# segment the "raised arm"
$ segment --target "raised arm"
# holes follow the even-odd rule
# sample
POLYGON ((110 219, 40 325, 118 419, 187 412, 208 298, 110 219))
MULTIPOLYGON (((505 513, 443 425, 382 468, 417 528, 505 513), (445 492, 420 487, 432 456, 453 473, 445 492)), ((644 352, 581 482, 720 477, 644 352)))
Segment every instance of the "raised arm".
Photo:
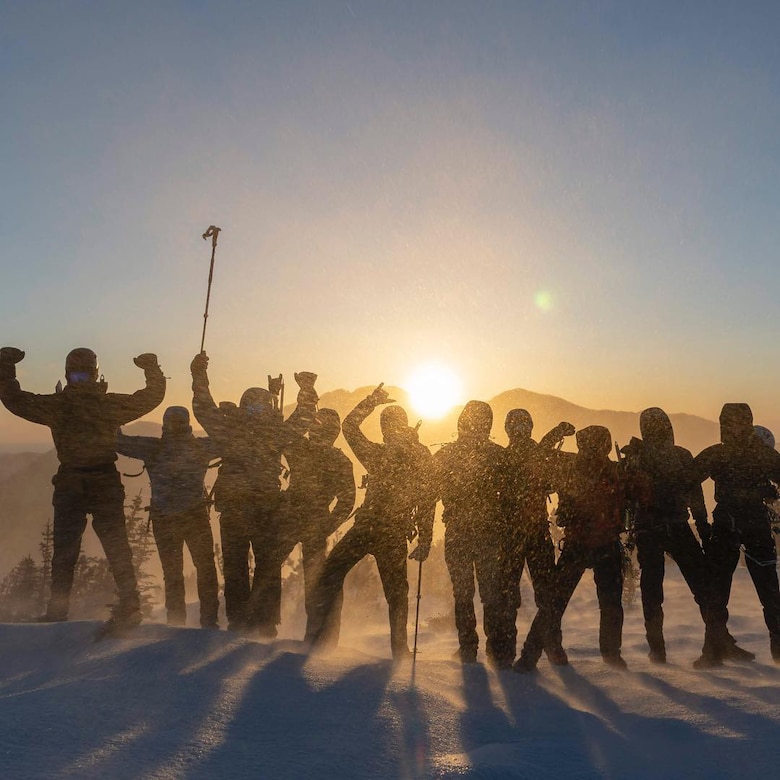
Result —
POLYGON ((215 403, 210 392, 207 372, 208 362, 208 357, 204 351, 194 357, 191 364, 193 399, 192 407, 194 416, 209 436, 221 440, 227 433, 225 424, 224 415, 215 403))
POLYGON ((131 395, 117 394, 109 394, 118 424, 121 425, 139 418, 150 412, 162 402, 165 394, 166 381, 155 354, 151 353, 145 353, 134 358, 135 365, 144 370, 146 383, 144 387, 131 395))
POLYGON ((368 396, 364 399, 347 415, 342 424, 342 433, 361 464, 371 473, 377 460, 381 456, 383 445, 369 440, 363 433, 360 427, 363 422, 374 410, 378 405, 391 402, 389 395, 384 389, 382 383, 368 396))
POLYGON ((316 406, 319 399, 314 386, 317 378, 316 374, 309 372, 299 372, 294 374, 295 379, 299 386, 296 407, 282 426, 282 440, 280 444, 283 448, 287 446, 298 438, 304 436, 309 430, 314 421, 316 413, 316 406))
POLYGON ((59 401, 57 394, 40 395, 22 390, 16 377, 16 364, 22 360, 25 355, 24 351, 11 347, 3 347, 0 351, 0 400, 9 411, 18 416, 31 422, 44 425, 51 425, 54 420, 59 401))
POLYGON ((575 429, 571 423, 567 422, 561 422, 545 434, 539 443, 539 447, 543 450, 553 450, 561 443, 565 437, 574 435, 575 429))

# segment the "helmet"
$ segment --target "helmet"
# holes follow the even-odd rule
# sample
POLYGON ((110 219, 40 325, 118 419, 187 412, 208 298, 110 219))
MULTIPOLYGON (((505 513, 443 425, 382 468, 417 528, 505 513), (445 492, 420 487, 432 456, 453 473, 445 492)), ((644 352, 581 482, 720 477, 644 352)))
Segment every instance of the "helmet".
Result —
POLYGON ((268 390, 261 388, 253 387, 246 390, 241 397, 239 404, 240 409, 253 416, 263 415, 274 410, 274 397, 268 390))
POLYGON ((177 406, 170 406, 165 411, 163 417, 163 435, 168 434, 188 434, 192 432, 190 421, 189 411, 185 407, 177 406))
POLYGON ((65 363, 65 373, 68 384, 76 384, 90 382, 97 382, 99 369, 97 356, 92 350, 82 347, 73 350, 67 355, 65 363))
POLYGON ((460 415, 457 423, 459 436, 471 437, 481 439, 485 439, 489 438, 493 420, 493 413, 491 407, 486 402, 473 400, 466 403, 460 415))
POLYGON ((757 437, 765 444, 771 448, 774 449, 776 445, 775 437, 771 430, 761 425, 754 425, 754 431, 757 437))

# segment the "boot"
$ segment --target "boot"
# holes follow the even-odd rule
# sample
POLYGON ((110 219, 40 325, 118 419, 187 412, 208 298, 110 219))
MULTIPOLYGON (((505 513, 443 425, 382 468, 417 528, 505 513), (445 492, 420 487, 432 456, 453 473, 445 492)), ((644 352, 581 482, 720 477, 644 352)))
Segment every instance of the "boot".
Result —
POLYGON ((33 622, 40 623, 50 623, 63 622, 67 621, 67 616, 57 615, 52 615, 47 612, 42 615, 38 616, 33 619, 33 622))
POLYGON ((69 598, 56 594, 52 594, 47 606, 46 613, 38 618, 36 622, 63 622, 68 620, 69 606, 69 598))
POLYGON ((646 637, 649 648, 648 656, 651 662, 661 664, 666 663, 666 655, 665 642, 663 634, 663 612, 660 612, 657 616, 645 621, 646 637))
POLYGON ((488 655, 487 661, 490 666, 497 671, 507 670, 512 668, 514 659, 507 656, 500 656, 488 655))
POLYGON ((168 626, 181 627, 186 626, 186 612, 178 609, 169 609, 167 611, 166 622, 168 626))
POLYGON ((773 661, 777 664, 780 664, 780 635, 774 634, 770 636, 770 650, 773 661))
POLYGON ((477 647, 464 647, 460 646, 453 656, 453 658, 463 664, 475 664, 477 661, 477 647))
POLYGON ((524 652, 522 652, 518 660, 513 665, 513 671, 522 674, 536 672, 537 668, 536 663, 524 652))
POLYGON ((700 657, 693 662, 694 668, 699 670, 719 667, 723 665, 724 654, 724 650, 723 646, 713 642, 705 631, 705 640, 700 657))
POLYGON ((568 665, 568 657, 566 651, 561 645, 557 645, 557 646, 546 648, 545 652, 549 663, 554 666, 564 666, 568 665))
POLYGON ((112 615, 98 630, 96 634, 96 640, 108 637, 123 637, 129 634, 134 629, 141 624, 143 617, 140 608, 134 604, 123 604, 121 603, 112 607, 112 615))
POLYGON ((724 640, 723 651, 723 659, 742 662, 747 662, 755 660, 755 654, 738 646, 735 639, 728 633, 724 640))
POLYGON ((693 667, 698 670, 714 668, 723 666, 723 661, 721 656, 709 652, 705 649, 700 656, 700 657, 693 662, 693 667))
POLYGON ((627 664, 618 650, 617 652, 613 652, 602 654, 602 656, 604 663, 614 668, 623 670, 627 669, 627 664))

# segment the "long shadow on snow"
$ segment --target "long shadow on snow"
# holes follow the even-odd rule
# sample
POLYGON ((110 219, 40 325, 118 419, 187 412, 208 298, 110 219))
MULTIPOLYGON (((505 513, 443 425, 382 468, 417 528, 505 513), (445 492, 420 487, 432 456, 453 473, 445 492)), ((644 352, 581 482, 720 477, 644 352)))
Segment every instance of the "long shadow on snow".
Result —
MULTIPOLYGON (((563 684, 561 693, 571 704, 569 717, 560 724, 569 730, 579 729, 582 742, 588 746, 591 764, 601 777, 630 778, 720 778, 745 776, 746 756, 742 749, 734 750, 733 740, 721 733, 713 732, 688 721, 663 715, 649 716, 623 710, 599 687, 588 680, 570 666, 554 670, 563 684), (690 761, 691 751, 698 757, 696 762, 690 761)), ((656 684, 656 689, 666 696, 710 715, 725 705, 722 701, 690 694, 679 698, 680 691, 648 675, 617 672, 627 686, 656 684)))
MULTIPOLYGON (((241 777, 297 778, 308 777, 371 777, 380 775, 399 776, 398 730, 391 715, 382 710, 392 669, 391 661, 383 661, 353 668, 333 683, 320 685, 313 672, 307 676, 305 668, 309 658, 303 654, 283 653, 259 669, 244 691, 243 700, 227 730, 223 744, 188 773, 188 778, 241 777)), ((315 661, 317 673, 327 672, 320 661, 315 661)))
POLYGON ((239 641, 233 643, 217 632, 184 631, 144 626, 150 638, 139 633, 139 640, 107 641, 94 645, 80 626, 53 626, 62 647, 65 661, 52 668, 36 662, 37 652, 28 660, 37 667, 6 687, 0 695, 0 720, 3 730, 5 750, 0 753, 0 776, 10 776, 4 769, 17 769, 23 763, 27 777, 67 776, 124 778, 147 775, 197 735, 221 694, 224 682, 258 655, 258 646, 239 641), (200 668, 187 671, 193 661, 200 663, 200 668), (160 633, 163 638, 155 640, 154 633, 160 633))
MULTIPOLYGON (((703 776, 751 777, 750 767, 754 765, 765 767, 777 764, 780 760, 780 745, 777 740, 777 732, 780 725, 780 716, 776 707, 763 707, 763 713, 735 706, 728 700, 720 696, 695 693, 679 688, 651 675, 638 673, 640 684, 691 711, 718 723, 723 736, 708 731, 700 733, 703 776), (733 748, 735 741, 740 745, 738 751, 733 748)), ((713 682, 720 684, 728 690, 739 690, 738 686, 731 681, 713 678, 713 682)), ((742 688, 743 695, 736 700, 749 704, 752 692, 742 688)), ((776 706, 780 701, 780 694, 775 690, 775 696, 768 703, 776 706)), ((688 746, 695 747, 692 741, 688 746)))
POLYGON ((517 769, 516 777, 539 778, 552 777, 600 778, 604 776, 598 762, 594 760, 592 740, 593 735, 604 738, 603 732, 609 733, 608 727, 593 714, 576 710, 546 687, 545 678, 538 673, 520 674, 507 671, 497 675, 514 723, 515 756, 517 769))
POLYGON ((731 692, 744 693, 765 703, 776 706, 780 706, 780 670, 777 666, 755 662, 722 667, 722 671, 726 673, 725 675, 717 668, 707 673, 709 682, 714 686, 731 692), (734 672, 739 676, 734 678, 734 672))
POLYGON ((406 778, 422 778, 430 776, 431 743, 422 700, 413 682, 406 687, 390 691, 390 699, 400 718, 400 743, 399 748, 400 776, 406 778))

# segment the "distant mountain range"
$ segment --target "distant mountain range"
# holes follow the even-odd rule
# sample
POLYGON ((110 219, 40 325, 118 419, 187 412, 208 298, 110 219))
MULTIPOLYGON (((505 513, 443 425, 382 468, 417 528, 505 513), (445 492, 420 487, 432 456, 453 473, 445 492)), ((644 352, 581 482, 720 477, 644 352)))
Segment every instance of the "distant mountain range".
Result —
MULTIPOLYGON (((0 579, 22 557, 28 553, 37 557, 41 530, 51 515, 51 478, 58 468, 54 450, 43 453, 19 452, 0 455, 0 579)), ((613 438, 623 445, 639 433, 637 413, 588 409, 554 396, 540 394, 515 388, 488 400, 494 411, 493 437, 500 444, 507 443, 502 423, 508 411, 514 408, 526 408, 535 421, 534 436, 537 440, 561 420, 570 421, 577 429, 592 424, 600 424, 610 429, 613 438)), ((677 442, 695 453, 720 439, 717 422, 686 414, 671 414, 677 442)), ((423 422, 419 430, 420 440, 431 447, 455 439, 460 406, 440 420, 423 422)), ((323 393, 319 407, 333 408, 343 417, 362 399, 372 391, 373 387, 364 387, 353 391, 339 390, 323 393)), ((125 426, 125 432, 134 435, 160 436, 160 424, 141 422, 125 426)), ((379 415, 376 411, 365 423, 364 430, 370 438, 380 441, 379 415)), ((148 489, 145 475, 139 478, 124 478, 128 496, 134 495, 140 488, 148 489)), ((119 467, 124 474, 134 474, 141 470, 138 462, 120 458, 119 467)), ((410 409, 406 392, 399 388, 387 387, 392 397, 405 408, 410 409)), ((99 551, 99 544, 90 531, 85 537, 85 547, 90 554, 99 551)), ((340 436, 337 445, 351 455, 349 448, 340 436)), ((571 450, 576 448, 572 437, 566 443, 565 448, 571 450)), ((413 426, 417 420, 410 411, 410 422, 413 426)), ((284 409, 289 414, 294 407, 290 405, 284 409)), ((356 464, 356 478, 360 476, 360 468, 356 464)))

